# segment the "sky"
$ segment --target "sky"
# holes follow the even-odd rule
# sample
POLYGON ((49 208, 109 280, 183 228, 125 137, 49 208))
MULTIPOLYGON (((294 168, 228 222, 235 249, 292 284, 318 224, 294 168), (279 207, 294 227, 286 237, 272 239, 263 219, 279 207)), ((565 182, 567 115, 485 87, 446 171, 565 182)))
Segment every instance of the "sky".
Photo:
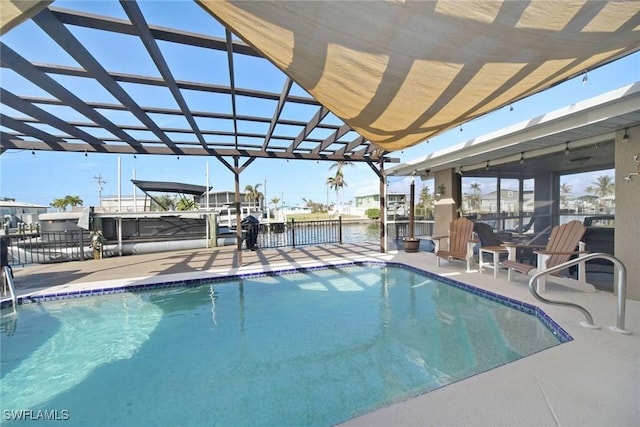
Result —
MULTIPOLYGON (((134 190, 131 179, 158 181, 175 181, 206 186, 207 169, 212 191, 234 191, 234 175, 214 157, 192 157, 95 154, 32 151, 28 150, 9 150, 0 156, 0 196, 38 205, 50 205, 53 200, 69 195, 81 197, 85 206, 99 206, 99 192, 104 196, 132 195, 134 190)), ((640 53, 636 53, 589 72, 587 82, 580 76, 513 104, 513 109, 506 107, 452 129, 416 146, 390 154, 403 162, 424 156, 589 98, 640 81, 640 53)), ((334 203, 338 196, 326 186, 327 177, 334 175, 336 169, 330 170, 332 163, 296 160, 256 159, 240 176, 240 189, 259 184, 268 201, 278 197, 281 204, 289 206, 304 205, 304 199, 318 203, 334 203)), ((365 163, 357 163, 344 169, 346 185, 343 190, 345 202, 353 201, 356 196, 379 194, 379 181, 377 175, 365 163)), ((198 20, 183 22, 183 18, 168 15, 158 8, 153 23, 200 32, 198 20)), ((3 41, 13 48, 32 48, 35 55, 46 55, 42 52, 58 52, 52 47, 20 45, 30 41, 24 37, 20 38, 18 28, 3 36, 3 41)), ((564 177, 562 182, 570 184, 575 195, 583 195, 584 189, 603 171, 585 175, 564 177)), ((108 57, 115 70, 136 73, 134 61, 127 60, 136 52, 117 52, 108 57)), ((91 7, 100 13, 120 6, 111 2, 93 2, 81 3, 55 1, 55 6, 72 8, 91 7)), ((389 177, 388 192, 408 193, 409 178, 389 177)), ((3 69, 0 72, 0 86, 13 88, 14 93, 21 93, 14 88, 19 82, 3 69)), ((270 75, 248 73, 238 76, 237 86, 242 87, 243 81, 249 86, 253 79, 269 79, 270 75)), ((180 78, 188 80, 189 73, 198 73, 193 68, 185 67, 180 78)), ((275 92, 280 92, 279 76, 273 76, 275 92)), ((421 185, 432 185, 432 181, 418 182, 417 192, 421 190, 421 185)), ((151 10, 152 2, 143 2, 140 7, 151 10)), ((210 17, 199 14, 199 19, 210 24, 210 17)), ((193 7, 194 2, 185 2, 184 8, 193 7)), ((47 62, 47 58, 35 57, 39 62, 47 62)), ((174 63, 187 62, 174 57, 174 63)), ((483 192, 492 190, 483 186, 483 192)), ((211 30, 214 35, 222 35, 211 30)))

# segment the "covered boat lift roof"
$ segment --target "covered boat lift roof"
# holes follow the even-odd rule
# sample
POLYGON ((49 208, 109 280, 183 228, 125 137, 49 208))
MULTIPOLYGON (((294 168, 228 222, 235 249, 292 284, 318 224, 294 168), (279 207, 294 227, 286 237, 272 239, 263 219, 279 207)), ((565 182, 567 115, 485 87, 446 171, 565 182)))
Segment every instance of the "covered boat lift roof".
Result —
POLYGON ((149 192, 162 192, 184 194, 192 195, 202 197, 213 187, 209 187, 198 185, 176 182, 153 181, 137 180, 131 180, 133 184, 137 186, 141 190, 146 193, 149 192))
POLYGON ((187 195, 191 195, 195 198, 199 198, 207 195, 211 187, 177 182, 149 181, 131 179, 132 183, 142 191, 155 202, 166 210, 168 209, 159 202, 151 193, 156 192, 180 194, 182 196, 187 195))

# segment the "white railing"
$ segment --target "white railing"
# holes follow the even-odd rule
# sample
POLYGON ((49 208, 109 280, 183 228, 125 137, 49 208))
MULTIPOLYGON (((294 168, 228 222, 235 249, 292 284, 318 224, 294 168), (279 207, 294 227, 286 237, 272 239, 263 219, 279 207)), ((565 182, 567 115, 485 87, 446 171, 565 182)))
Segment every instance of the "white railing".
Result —
POLYGON ((13 278, 13 275, 11 270, 8 266, 4 266, 2 271, 3 285, 3 294, 7 294, 7 287, 10 294, 10 298, 12 302, 12 314, 15 314, 17 311, 17 300, 13 278))
POLYGON ((632 334, 625 329, 626 285, 626 268, 622 262, 614 256, 604 253, 592 253, 563 263, 539 272, 530 278, 529 283, 529 289, 533 296, 541 302, 553 305, 558 305, 570 307, 578 310, 585 315, 586 321, 580 323, 582 326, 593 329, 600 329, 593 322, 593 318, 589 312, 583 307, 571 302, 549 300, 540 296, 537 292, 534 285, 539 277, 554 273, 577 264, 594 259, 604 259, 612 262, 618 268, 617 295, 617 316, 616 325, 609 328, 615 332, 628 335, 632 334))

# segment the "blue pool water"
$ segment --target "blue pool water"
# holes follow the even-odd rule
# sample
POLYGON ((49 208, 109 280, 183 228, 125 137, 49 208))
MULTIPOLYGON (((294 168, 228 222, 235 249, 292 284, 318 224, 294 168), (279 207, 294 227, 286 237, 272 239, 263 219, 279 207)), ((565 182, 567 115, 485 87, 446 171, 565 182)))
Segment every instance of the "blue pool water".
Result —
POLYGON ((366 264, 240 279, 209 284, 26 304, 21 307, 15 324, 2 319, 0 400, 4 423, 8 411, 54 411, 69 418, 63 425, 252 425, 332 425, 389 404, 424 393, 556 345, 566 339, 547 317, 547 327, 535 316, 439 281, 416 270, 390 265, 366 264))

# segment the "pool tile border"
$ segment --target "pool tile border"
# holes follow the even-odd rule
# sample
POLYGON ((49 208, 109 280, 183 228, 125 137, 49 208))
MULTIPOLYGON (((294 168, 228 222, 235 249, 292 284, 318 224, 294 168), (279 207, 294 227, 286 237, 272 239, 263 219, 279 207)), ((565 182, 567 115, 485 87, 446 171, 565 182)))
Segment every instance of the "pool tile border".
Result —
MULTIPOLYGON (((465 291, 536 317, 562 343, 572 341, 573 337, 568 333, 540 308, 530 304, 494 293, 468 284, 402 263, 385 261, 366 260, 364 261, 353 261, 303 267, 289 267, 267 271, 231 274, 223 276, 207 277, 142 284, 135 284, 92 289, 61 291, 48 294, 26 295, 17 297, 18 304, 25 304, 76 298, 88 296, 96 296, 127 292, 133 292, 185 286, 192 287, 208 284, 236 280, 320 270, 359 266, 367 266, 398 267, 424 275, 465 291)), ((10 301, 3 301, 0 308, 4 309, 10 305, 10 301)))

